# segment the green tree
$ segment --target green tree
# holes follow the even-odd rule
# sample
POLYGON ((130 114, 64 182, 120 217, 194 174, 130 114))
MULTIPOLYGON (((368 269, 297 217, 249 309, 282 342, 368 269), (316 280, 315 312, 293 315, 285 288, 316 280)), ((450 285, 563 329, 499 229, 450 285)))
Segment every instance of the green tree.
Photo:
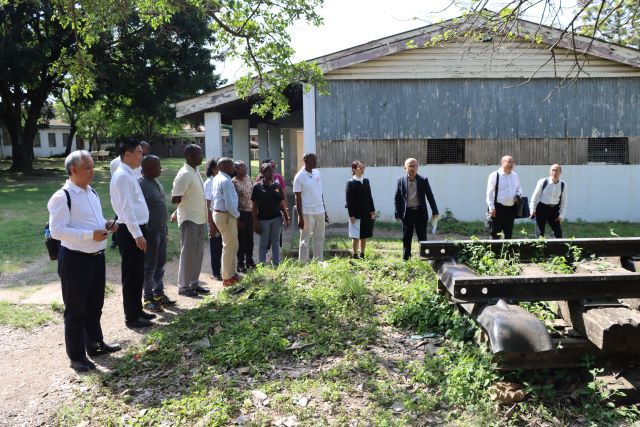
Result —
POLYGON ((41 113, 45 108, 47 99, 53 90, 60 85, 64 76, 63 58, 75 54, 74 34, 69 27, 65 28, 60 22, 63 11, 50 2, 24 1, 16 1, 4 5, 0 11, 0 22, 2 26, 2 32, 0 36, 0 101, 0 116, 4 122, 12 141, 12 171, 28 171, 32 169, 33 151, 33 142, 37 131, 41 113))
POLYGON ((137 15, 131 15, 128 21, 117 24, 115 33, 104 37, 94 46, 95 53, 96 71, 94 96, 100 97, 110 119, 119 122, 118 134, 111 136, 138 135, 151 143, 157 136, 160 129, 177 122, 174 111, 170 104, 198 93, 214 90, 220 83, 219 76, 215 74, 211 48, 215 43, 210 29, 200 11, 191 7, 175 13, 170 20, 154 30, 150 25, 141 21, 137 15))
POLYGON ((581 7, 585 7, 585 14, 581 17, 583 24, 580 30, 582 34, 637 48, 640 47, 640 3, 636 0, 615 0, 603 1, 579 0, 578 3, 581 7))
POLYGON ((130 20, 132 14, 137 14, 140 21, 151 26, 156 31, 172 21, 173 16, 190 9, 196 9, 200 18, 205 20, 210 27, 215 43, 212 47, 215 54, 242 58, 249 70, 238 86, 239 94, 244 97, 257 94, 261 101, 253 110, 259 114, 280 117, 288 112, 287 100, 281 93, 290 83, 305 82, 322 85, 322 73, 316 65, 308 63, 293 64, 288 29, 293 23, 300 20, 318 24, 322 21, 315 9, 322 4, 322 0, 134 0, 126 2, 115 0, 0 0, 2 31, 0 38, 0 113, 12 139, 13 171, 28 171, 32 169, 33 143, 39 114, 48 96, 66 79, 72 83, 68 86, 72 98, 80 96, 89 97, 99 79, 96 52, 93 48, 107 34, 113 36, 114 48, 120 41, 117 27, 130 20))

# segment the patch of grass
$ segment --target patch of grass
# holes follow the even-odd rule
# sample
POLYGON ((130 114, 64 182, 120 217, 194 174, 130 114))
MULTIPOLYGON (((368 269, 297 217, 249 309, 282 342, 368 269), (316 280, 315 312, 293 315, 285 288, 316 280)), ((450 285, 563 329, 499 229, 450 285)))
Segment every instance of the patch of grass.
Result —
MULTIPOLYGON (((63 165, 64 159, 36 159, 34 163, 35 172, 30 175, 8 173, 9 161, 0 161, 0 220, 2 224, 2 233, 0 233, 0 274, 10 274, 18 272, 35 259, 47 257, 43 241, 43 227, 48 218, 47 203, 52 194, 62 186, 67 178, 63 165)), ((109 193, 109 161, 96 161, 94 179, 92 185, 100 196, 103 212, 106 219, 113 219, 113 211, 111 207, 109 193)), ((174 208, 170 202, 170 193, 173 180, 178 170, 185 162, 181 159, 162 159, 163 173, 159 178, 167 193, 167 207, 171 212, 174 208)), ((169 224, 170 240, 167 254, 172 257, 179 253, 179 231, 175 224, 169 224)), ((107 250, 107 263, 114 264, 121 262, 118 250, 107 250)))
POLYGON ((40 307, 27 305, 14 304, 4 301, 0 301, 0 325, 2 325, 17 328, 30 329, 50 323, 54 318, 51 312, 46 309, 40 307))

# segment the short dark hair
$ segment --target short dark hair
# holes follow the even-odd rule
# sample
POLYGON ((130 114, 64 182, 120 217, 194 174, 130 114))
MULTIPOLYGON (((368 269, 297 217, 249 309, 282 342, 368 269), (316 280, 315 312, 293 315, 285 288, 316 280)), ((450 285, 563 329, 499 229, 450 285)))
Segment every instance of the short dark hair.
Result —
POLYGON ((351 165, 352 172, 355 171, 358 166, 358 164, 362 164, 363 166, 365 165, 363 161, 358 160, 354 160, 351 165))
POLYGON ((141 142, 138 139, 129 137, 131 138, 125 138, 120 142, 119 151, 118 151, 121 158, 123 157, 125 152, 131 152, 135 151, 138 146, 141 146, 141 142))
POLYGON ((205 171, 206 177, 211 177, 213 174, 213 170, 217 168, 218 159, 219 158, 215 157, 207 161, 205 171))
POLYGON ((260 168, 260 173, 263 174, 265 170, 269 169, 273 169, 270 163, 271 162, 263 162, 260 168))
POLYGON ((306 162, 309 157, 312 156, 316 157, 317 159, 317 155, 315 153, 311 152, 308 152, 303 154, 303 161, 306 162))

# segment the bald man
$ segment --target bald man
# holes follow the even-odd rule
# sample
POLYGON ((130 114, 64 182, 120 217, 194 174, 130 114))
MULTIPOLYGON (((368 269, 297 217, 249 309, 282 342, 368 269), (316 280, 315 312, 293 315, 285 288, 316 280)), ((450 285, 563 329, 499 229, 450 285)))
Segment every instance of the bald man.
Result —
POLYGON ((408 260, 411 255, 411 245, 414 233, 414 229, 419 241, 427 241, 427 233, 426 228, 429 217, 426 202, 428 201, 432 211, 432 220, 436 219, 439 214, 435 199, 427 178, 418 175, 418 163, 416 159, 412 158, 408 158, 404 164, 405 174, 398 179, 397 188, 395 195, 395 218, 403 223, 403 259, 408 260))
POLYGON ((509 155, 504 155, 501 160, 501 166, 498 170, 491 173, 488 177, 486 193, 486 201, 490 215, 493 219, 491 234, 492 239, 498 239, 500 234, 503 234, 505 239, 511 239, 516 213, 516 198, 520 197, 522 193, 521 185, 517 173, 513 171, 515 164, 513 157, 509 155))

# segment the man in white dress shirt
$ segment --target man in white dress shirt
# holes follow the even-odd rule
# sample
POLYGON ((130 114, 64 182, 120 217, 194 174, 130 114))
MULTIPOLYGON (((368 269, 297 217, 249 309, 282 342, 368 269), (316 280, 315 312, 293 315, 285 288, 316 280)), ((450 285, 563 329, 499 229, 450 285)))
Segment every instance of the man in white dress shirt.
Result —
MULTIPOLYGON (((110 175, 112 176, 121 164, 121 158, 118 154, 110 163, 110 175)), ((143 153, 143 157, 147 155, 150 151, 150 144, 145 141, 140 142, 142 149, 143 153)), ((142 176, 142 169, 143 168, 139 167, 134 169, 134 173, 139 180, 142 176)), ((117 247, 117 238, 116 233, 113 233, 112 238, 112 242, 111 247, 113 248, 117 247)))
POLYGON ((562 169, 561 165, 557 164, 553 164, 550 168, 550 176, 539 180, 536 185, 530 203, 530 212, 531 218, 535 218, 537 226, 536 229, 536 237, 544 236, 546 224, 549 223, 555 238, 562 238, 562 231, 561 224, 565 217, 566 212, 567 200, 566 186, 564 181, 560 180, 562 169))
POLYGON ((212 201, 210 206, 215 224, 222 236, 223 245, 222 254, 222 267, 221 271, 224 287, 232 286, 239 282, 241 279, 236 270, 237 264, 238 236, 237 225, 237 221, 240 216, 238 205, 238 196, 230 176, 234 171, 234 164, 231 158, 223 157, 219 159, 217 164, 219 172, 215 177, 212 184, 212 201))
POLYGON ((65 343, 67 355, 71 361, 71 367, 81 373, 95 368, 95 364, 87 359, 87 355, 95 356, 120 350, 120 345, 109 345, 104 342, 100 322, 104 298, 106 280, 104 252, 109 231, 117 230, 117 225, 112 221, 106 221, 103 215, 100 200, 94 189, 90 186, 94 172, 94 163, 89 152, 84 150, 78 150, 69 154, 65 160, 65 165, 69 178, 61 189, 55 192, 48 203, 50 229, 52 237, 61 241, 61 245, 58 255, 58 273, 61 279, 63 301, 65 305, 64 314, 65 343))
POLYGON ((119 225, 117 236, 118 245, 122 260, 121 271, 124 312, 126 325, 130 327, 146 327, 154 324, 149 320, 155 318, 154 314, 144 312, 142 304, 142 294, 144 279, 144 254, 146 247, 145 231, 149 218, 149 211, 140 186, 133 169, 140 167, 143 151, 139 141, 129 137, 120 144, 120 155, 122 162, 111 178, 110 187, 111 202, 119 225))
POLYGON ((499 233, 503 233, 505 239, 511 239, 516 213, 516 199, 520 197, 522 193, 520 181, 517 174, 514 170, 515 162, 512 156, 506 155, 501 158, 501 168, 491 173, 488 178, 486 194, 486 201, 490 213, 493 218, 493 224, 491 232, 491 236, 494 240, 499 238, 499 233))
POLYGON ((317 165, 317 156, 313 153, 305 153, 303 157, 304 166, 298 172, 295 176, 293 182, 293 189, 298 217, 298 226, 300 230, 299 255, 299 260, 305 262, 309 260, 309 246, 312 246, 314 258, 319 261, 323 261, 323 249, 325 234, 325 222, 329 222, 325 209, 323 198, 323 191, 320 171, 316 169, 317 165))

